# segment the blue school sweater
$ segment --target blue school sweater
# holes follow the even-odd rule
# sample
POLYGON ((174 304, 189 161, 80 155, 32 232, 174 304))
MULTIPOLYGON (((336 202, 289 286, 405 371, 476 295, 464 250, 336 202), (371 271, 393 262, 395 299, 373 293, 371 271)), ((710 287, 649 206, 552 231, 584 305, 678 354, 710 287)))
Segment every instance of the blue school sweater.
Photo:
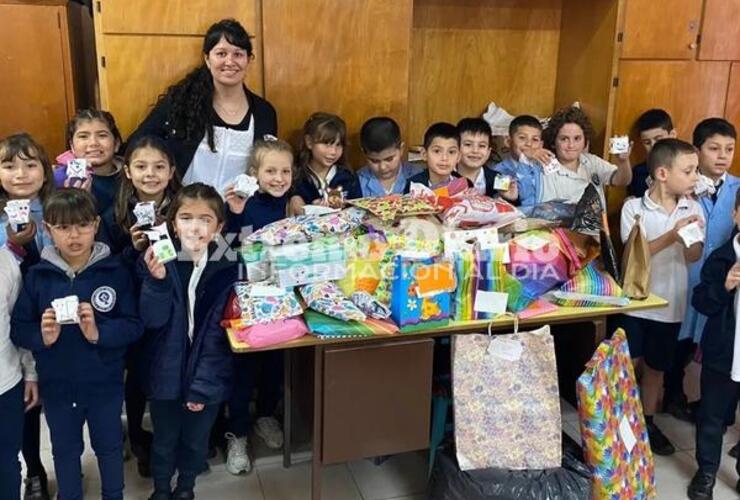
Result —
POLYGON ((224 230, 224 234, 232 233, 240 235, 243 229, 251 227, 250 233, 256 231, 273 222, 286 218, 287 214, 287 205, 292 194, 290 191, 281 197, 276 198, 267 193, 258 192, 248 199, 242 214, 235 214, 227 207, 227 218, 224 230))
MULTIPOLYGON (((328 183, 328 187, 335 189, 341 187, 344 192, 344 196, 345 200, 360 198, 362 197, 362 192, 357 178, 354 173, 345 167, 341 166, 335 166, 336 170, 334 175, 328 183)), ((296 182, 294 194, 300 196, 303 200, 305 204, 312 204, 315 200, 323 198, 324 193, 318 186, 319 182, 315 175, 306 168, 300 174, 296 182)))
POLYGON ((537 204, 541 198, 542 194, 542 168, 538 165, 531 165, 509 158, 495 165, 494 170, 503 175, 507 175, 513 178, 517 183, 519 197, 518 201, 518 205, 523 206, 532 206, 537 204))

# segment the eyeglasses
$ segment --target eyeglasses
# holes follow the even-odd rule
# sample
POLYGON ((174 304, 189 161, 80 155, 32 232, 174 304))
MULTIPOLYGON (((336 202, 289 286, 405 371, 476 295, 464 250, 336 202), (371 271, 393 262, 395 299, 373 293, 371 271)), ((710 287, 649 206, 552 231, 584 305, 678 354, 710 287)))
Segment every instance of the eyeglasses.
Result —
POLYGON ((88 222, 82 222, 74 224, 59 224, 55 225, 47 224, 50 229, 64 236, 70 236, 75 229, 78 234, 83 235, 89 234, 95 230, 97 225, 95 220, 88 222))

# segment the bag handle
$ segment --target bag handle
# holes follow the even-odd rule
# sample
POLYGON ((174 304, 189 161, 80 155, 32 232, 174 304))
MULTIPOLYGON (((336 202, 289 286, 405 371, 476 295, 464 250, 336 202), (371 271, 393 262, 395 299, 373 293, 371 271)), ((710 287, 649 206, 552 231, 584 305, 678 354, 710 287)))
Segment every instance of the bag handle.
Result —
POLYGON ((494 321, 497 319, 505 317, 513 318, 514 322, 514 330, 513 334, 517 334, 519 330, 519 320, 518 315, 510 312, 506 312, 497 316, 489 322, 488 327, 488 335, 490 339, 493 336, 492 329, 494 321))

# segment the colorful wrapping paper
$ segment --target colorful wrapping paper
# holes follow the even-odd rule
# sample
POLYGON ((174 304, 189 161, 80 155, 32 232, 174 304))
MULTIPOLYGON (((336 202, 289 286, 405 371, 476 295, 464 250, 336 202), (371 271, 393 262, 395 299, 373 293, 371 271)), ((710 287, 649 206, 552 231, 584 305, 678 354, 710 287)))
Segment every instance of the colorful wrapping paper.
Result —
POLYGON ((336 213, 321 215, 307 215, 282 219, 266 226, 246 237, 251 242, 261 242, 266 245, 282 245, 288 243, 299 243, 311 241, 329 235, 340 235, 352 231, 361 224, 365 216, 365 211, 352 207, 336 213))
POLYGON ((585 459, 593 472, 592 493, 594 499, 627 500, 656 498, 654 463, 650 447, 637 384, 624 331, 619 328, 612 338, 603 341, 587 364, 584 372, 577 381, 577 393, 581 432, 585 459))
POLYGON ((301 286, 299 289, 301 295, 309 308, 342 321, 365 321, 366 315, 357 306, 346 297, 338 286, 332 282, 320 282, 301 286))
POLYGON ((351 294, 350 299, 353 303, 369 317, 376 319, 387 319, 391 316, 391 312, 390 308, 381 302, 370 293, 366 291, 358 291, 351 294))
POLYGON ((365 210, 376 216, 383 221, 392 221, 398 217, 414 215, 429 214, 433 214, 441 210, 434 199, 426 197, 422 198, 414 197, 407 195, 392 194, 384 197, 364 198, 349 201, 350 204, 365 210))
POLYGON ((399 328, 393 323, 389 321, 369 318, 362 322, 358 321, 342 321, 308 309, 304 314, 304 318, 312 335, 324 339, 363 337, 378 335, 391 335, 399 332, 399 328))
POLYGON ((260 286, 260 284, 253 284, 242 282, 238 282, 234 284, 234 291, 237 303, 241 313, 241 319, 247 327, 259 324, 265 324, 294 317, 300 315, 303 310, 295 294, 292 290, 285 290, 284 295, 256 296, 251 292, 255 286, 260 286))
POLYGON ((243 343, 248 347, 259 348, 275 345, 287 342, 305 335, 308 331, 306 324, 301 318, 291 318, 286 320, 279 320, 273 323, 248 326, 244 324, 243 320, 238 319, 224 322, 223 325, 227 330, 231 334, 239 341, 243 343))
POLYGON ((522 213, 509 203, 499 199, 494 199, 467 191, 462 195, 451 198, 453 205, 443 213, 442 217, 444 224, 451 227, 472 226, 507 223, 522 217, 522 213))
POLYGON ((592 307, 615 306, 622 307, 628 305, 630 301, 615 280, 609 274, 602 272, 596 267, 596 263, 592 262, 579 272, 570 280, 562 285, 560 289, 552 294, 553 301, 559 305, 569 307, 592 307))
MULTIPOLYGON (((423 281, 428 280, 434 280, 438 277, 434 267, 443 263, 438 263, 432 258, 416 258, 397 255, 394 259, 394 273, 392 282, 391 305, 391 316, 394 322, 401 327, 423 323, 450 319, 450 308, 451 292, 455 290, 454 273, 447 287, 438 288, 437 293, 420 296, 417 291, 420 287, 425 288, 423 281)), ((444 262, 449 271, 450 263, 444 262)))

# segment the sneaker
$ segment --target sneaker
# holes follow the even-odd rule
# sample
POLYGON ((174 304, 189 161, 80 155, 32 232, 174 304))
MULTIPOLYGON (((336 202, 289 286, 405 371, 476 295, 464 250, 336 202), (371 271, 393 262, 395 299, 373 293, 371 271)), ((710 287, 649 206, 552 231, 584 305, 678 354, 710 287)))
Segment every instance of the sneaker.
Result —
POLYGON ((247 450, 247 437, 237 437, 231 433, 226 433, 225 436, 227 440, 227 447, 226 468, 228 472, 234 475, 238 475, 244 472, 249 473, 251 470, 251 462, 247 450))
POLYGON ((740 455, 740 442, 738 442, 729 450, 728 454, 729 456, 734 458, 738 458, 738 455, 740 455))
POLYGON ((193 490, 178 490, 176 489, 172 496, 172 500, 194 500, 195 496, 193 490))
POLYGON ((715 475, 704 473, 698 471, 693 477, 687 489, 687 495, 690 500, 712 500, 713 496, 712 492, 715 482, 715 475))
POLYGON ((647 428, 649 440, 652 452, 657 455, 666 456, 672 455, 675 451, 675 449, 668 439, 657 426, 655 423, 648 423, 647 428))
POLYGON ((663 408, 663 412, 671 415, 675 418, 679 420, 691 423, 695 423, 695 416, 690 407, 685 399, 674 400, 664 403, 663 408))
POLYGON ((24 500, 50 500, 50 496, 48 490, 48 482, 45 474, 26 478, 24 482, 25 485, 24 500))
POLYGON ((283 433, 277 420, 273 417, 261 417, 256 420, 254 430, 256 435, 263 439, 267 446, 272 449, 278 449, 282 448, 284 440, 283 433))

